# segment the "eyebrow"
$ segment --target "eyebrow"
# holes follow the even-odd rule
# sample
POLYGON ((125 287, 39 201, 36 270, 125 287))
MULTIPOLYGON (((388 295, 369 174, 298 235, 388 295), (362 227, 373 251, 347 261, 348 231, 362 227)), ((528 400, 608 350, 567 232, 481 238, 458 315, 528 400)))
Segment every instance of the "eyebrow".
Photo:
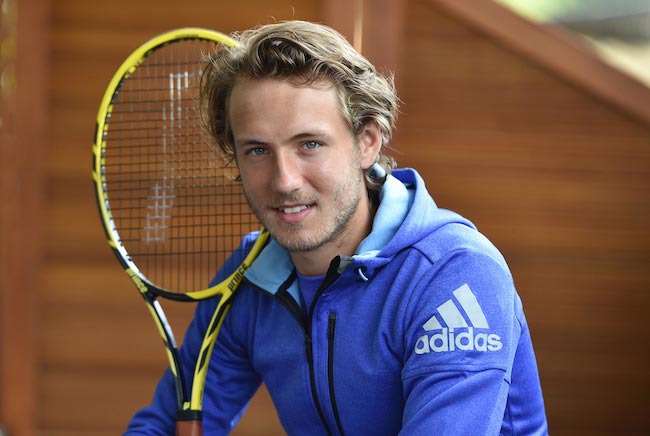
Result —
POLYGON ((234 143, 235 147, 239 147, 251 145, 266 145, 267 143, 268 142, 256 139, 244 139, 242 140, 235 140, 234 143))
MULTIPOLYGON (((331 135, 324 130, 318 130, 307 131, 296 134, 288 138, 288 142, 292 142, 305 139, 316 138, 328 140, 331 135)), ((252 137, 253 138, 245 138, 238 140, 234 141, 236 147, 249 146, 262 145, 266 145, 270 142, 264 140, 252 137)))
POLYGON ((299 133, 295 135, 290 138, 290 141, 294 141, 302 139, 317 138, 322 138, 326 139, 330 137, 330 136, 326 131, 322 130, 316 130, 314 131, 310 131, 299 133))

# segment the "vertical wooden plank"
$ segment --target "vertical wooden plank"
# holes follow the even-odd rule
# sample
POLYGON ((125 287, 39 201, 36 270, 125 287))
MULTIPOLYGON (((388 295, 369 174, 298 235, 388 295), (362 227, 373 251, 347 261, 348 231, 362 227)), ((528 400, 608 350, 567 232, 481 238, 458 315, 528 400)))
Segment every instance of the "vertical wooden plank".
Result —
POLYGON ((397 70, 399 62, 399 50, 402 39, 404 8, 403 0, 324 0, 322 4, 323 12, 323 22, 341 33, 379 69, 385 72, 393 72, 397 70))
POLYGON ((9 386, 10 373, 14 368, 8 358, 11 348, 11 319, 10 312, 14 305, 13 293, 8 292, 12 289, 15 278, 9 262, 14 243, 11 228, 15 220, 14 202, 15 182, 15 170, 13 166, 16 138, 15 111, 16 113, 15 63, 17 6, 14 0, 0 0, 0 201, 6 206, 0 208, 0 428, 5 430, 16 424, 10 417, 12 413, 9 386))
POLYGON ((397 72, 399 65, 400 49, 403 37, 404 7, 404 0, 365 0, 363 10, 363 54, 382 72, 397 72))
MULTIPOLYGON (((3 28, 8 30, 15 43, 10 51, 12 59, 5 59, 3 63, 11 63, 14 69, 15 87, 3 88, 6 93, 3 108, 2 147, 0 165, 2 180, 0 192, 1 211, 0 228, 0 401, 0 417, 5 430, 10 434, 29 436, 34 433, 37 341, 36 337, 38 273, 40 265, 40 225, 42 205, 42 156, 44 149, 44 133, 47 105, 47 42, 48 0, 34 0, 18 4, 18 0, 2 0, 3 28)), ((7 55, 11 42, 3 45, 3 53, 7 55)))
POLYGON ((322 22, 338 31, 344 36, 358 49, 361 43, 360 38, 361 25, 360 18, 360 11, 363 4, 363 0, 322 0, 322 22))

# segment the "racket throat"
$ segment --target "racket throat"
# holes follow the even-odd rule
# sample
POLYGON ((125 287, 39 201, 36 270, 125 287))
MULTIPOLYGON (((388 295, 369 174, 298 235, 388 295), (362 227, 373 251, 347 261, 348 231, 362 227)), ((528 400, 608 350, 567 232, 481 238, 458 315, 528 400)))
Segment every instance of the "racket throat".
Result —
POLYGON ((176 419, 177 422, 192 421, 201 421, 202 417, 202 412, 199 410, 186 409, 182 409, 177 412, 176 419))

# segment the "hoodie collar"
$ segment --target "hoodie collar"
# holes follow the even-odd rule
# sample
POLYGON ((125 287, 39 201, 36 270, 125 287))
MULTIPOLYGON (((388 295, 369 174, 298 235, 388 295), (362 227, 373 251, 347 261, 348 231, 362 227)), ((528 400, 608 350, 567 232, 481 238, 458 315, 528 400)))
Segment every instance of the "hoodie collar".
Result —
POLYGON ((384 248, 397 232, 407 215, 413 201, 414 191, 408 190, 404 183, 390 174, 386 179, 380 193, 380 203, 374 219, 371 233, 362 241, 356 251, 355 256, 364 258, 373 257, 384 248))

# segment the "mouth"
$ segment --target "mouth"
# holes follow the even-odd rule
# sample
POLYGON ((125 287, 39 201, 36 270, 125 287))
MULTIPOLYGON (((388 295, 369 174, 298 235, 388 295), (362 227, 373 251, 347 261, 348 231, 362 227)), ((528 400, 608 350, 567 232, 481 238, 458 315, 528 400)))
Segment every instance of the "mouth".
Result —
POLYGON ((281 222, 290 225, 295 225, 303 223, 310 216, 315 205, 315 203, 285 203, 272 208, 281 222))
POLYGON ((275 208, 279 211, 285 214, 294 214, 299 213, 313 206, 311 205, 298 205, 294 206, 287 206, 275 208))

